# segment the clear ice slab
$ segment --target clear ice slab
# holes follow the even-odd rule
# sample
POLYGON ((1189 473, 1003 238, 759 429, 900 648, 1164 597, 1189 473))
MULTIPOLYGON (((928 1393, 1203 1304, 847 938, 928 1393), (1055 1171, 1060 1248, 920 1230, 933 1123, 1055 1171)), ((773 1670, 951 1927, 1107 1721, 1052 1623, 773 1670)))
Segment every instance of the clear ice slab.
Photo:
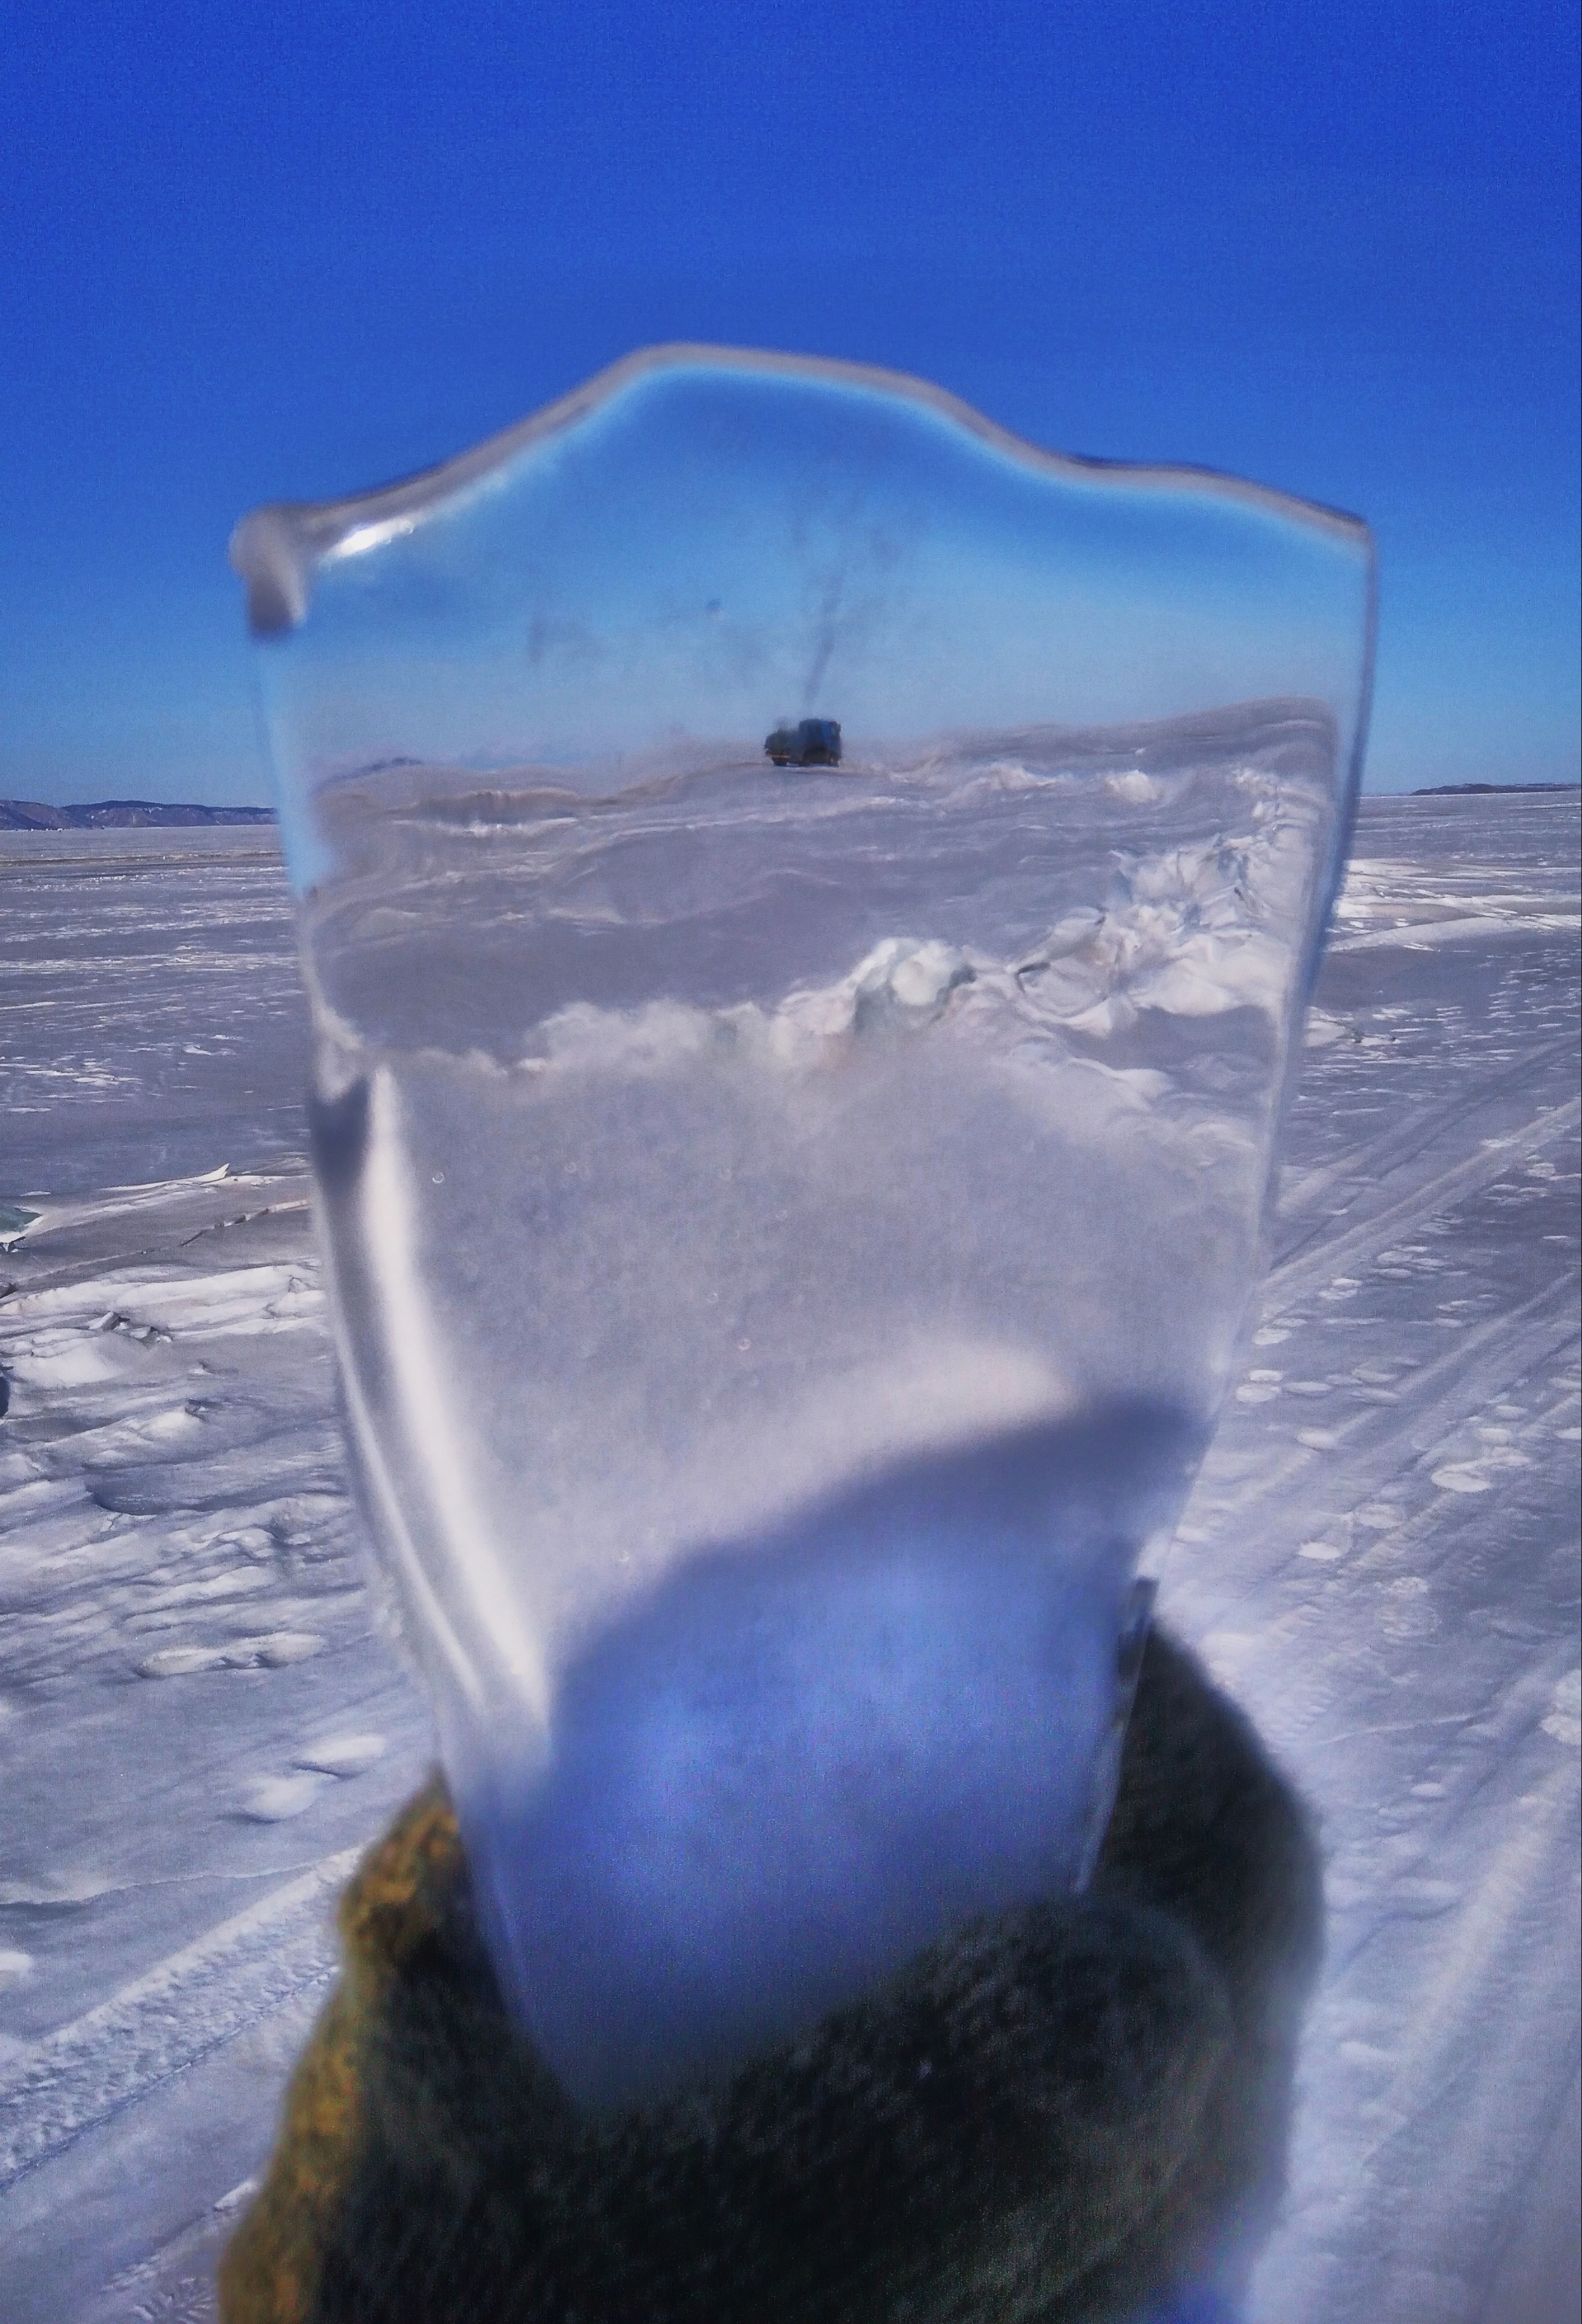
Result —
POLYGON ((339 503, 262 510, 238 529, 315 1021, 315 1157, 347 1413, 381 1581, 427 1676, 496 1963, 512 2007, 578 2099, 606 2107, 735 2063, 978 1913, 1080 1884, 1106 1817, 1139 1575, 1154 1573, 1229 1380, 1264 1256, 1280 1114, 1356 796, 1371 642, 1372 544, 1357 521, 1208 474, 1077 463, 1026 447, 922 383, 835 364, 682 348, 645 355, 431 475, 339 503))

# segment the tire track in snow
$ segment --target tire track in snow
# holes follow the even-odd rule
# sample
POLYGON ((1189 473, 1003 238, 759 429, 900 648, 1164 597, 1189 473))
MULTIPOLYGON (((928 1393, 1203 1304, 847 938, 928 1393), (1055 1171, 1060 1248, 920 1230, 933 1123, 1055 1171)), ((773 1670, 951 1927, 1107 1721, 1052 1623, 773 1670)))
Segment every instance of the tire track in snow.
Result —
POLYGON ((1440 1211, 1495 1183, 1516 1160, 1535 1155, 1582 1123, 1582 1100, 1573 1099, 1565 1104, 1543 1109, 1524 1126, 1487 1143, 1480 1151, 1435 1175, 1315 1248, 1306 1247, 1272 1267, 1267 1281, 1264 1313, 1267 1320, 1303 1294, 1331 1281, 1346 1266, 1440 1211))
MULTIPOLYGON (((1380 2324, 1458 2324, 1477 2312, 1509 2227, 1572 2077, 1577 1985, 1574 1832, 1578 1786, 1576 1762, 1553 1768, 1522 1797, 1520 1818, 1485 1858, 1477 1889, 1460 1912, 1409 2021, 1407 2037, 1367 2112, 1374 2129, 1357 2137, 1297 2269, 1286 2246, 1284 2281, 1268 2288, 1268 2324, 1328 2324, 1328 2319, 1368 2316, 1380 2324), (1524 2073, 1492 2077, 1485 2070, 1491 2044, 1515 2058, 1541 2025, 1551 2034, 1524 2073), (1449 2265, 1426 2271, 1412 2254, 1454 2255, 1449 2265), (1398 2190, 1410 2184, 1419 2193, 1403 2217, 1398 2190)), ((1339 2121, 1340 2110, 1310 2089, 1303 2110, 1319 2120, 1339 2121)))
POLYGON ((105 2002, 32 2045, 0 2070, 0 2192, 20 2177, 312 1987, 327 1986, 337 1970, 338 1954, 327 1908, 363 1852, 355 1847, 327 1858, 308 1872, 167 1958, 105 2002))
MULTIPOLYGON (((1241 1451, 1234 1421, 1228 1414, 1209 1452, 1183 1520, 1213 1539, 1228 1518, 1240 1520, 1261 1505, 1284 1494, 1296 1478, 1336 1453, 1344 1453, 1347 1487, 1360 1506, 1388 1480, 1435 1455, 1446 1438, 1508 1384, 1518 1346, 1526 1370, 1549 1359, 1574 1338, 1577 1270, 1573 1264, 1529 1298, 1467 1329, 1439 1359, 1413 1371, 1398 1405, 1366 1405, 1323 1432, 1329 1441, 1323 1450, 1296 1441, 1240 1481, 1232 1473, 1241 1451)), ((1516 1161, 1541 1151, 1582 1122, 1582 1100, 1544 1111, 1526 1125, 1432 1177, 1316 1250, 1271 1268, 1261 1321, 1288 1320, 1296 1298, 1333 1283, 1338 1273, 1449 1206, 1495 1184, 1516 1161)))
MULTIPOLYGON (((1240 1520, 1264 1502, 1283 1495, 1298 1476, 1344 1452, 1346 1489, 1358 1506, 1373 1498, 1384 1482, 1438 1457, 1446 1439, 1508 1384, 1514 1362, 1531 1370, 1573 1341, 1579 1271, 1574 1265, 1525 1300, 1470 1328, 1439 1358, 1410 1375, 1410 1390, 1396 1406, 1365 1405, 1325 1433, 1330 1443, 1323 1452, 1296 1441, 1240 1483, 1226 1473, 1237 1451, 1229 1429, 1215 1440, 1185 1515, 1188 1522, 1213 1535, 1229 1519, 1240 1520)), ((1292 1497, 1287 1514, 1298 1529, 1311 1523, 1311 1510, 1301 1497, 1292 1497)))
MULTIPOLYGON (((1306 1223, 1301 1250, 1331 1222, 1328 1217, 1307 1224, 1307 1217, 1320 1199, 1335 1185, 1354 1180, 1376 1180, 1420 1157, 1437 1138, 1454 1129, 1464 1145, 1478 1116, 1495 1108, 1513 1092, 1536 1084, 1552 1064, 1568 1063, 1577 1049, 1575 1034, 1568 1030, 1485 1081, 1469 1104, 1460 1092, 1449 1091, 1440 1100, 1424 1104, 1360 1146, 1292 1177, 1283 1185, 1277 1223, 1280 1228, 1306 1223)), ((1301 1254, 1296 1247, 1288 1247, 1274 1266, 1289 1266, 1301 1254)))

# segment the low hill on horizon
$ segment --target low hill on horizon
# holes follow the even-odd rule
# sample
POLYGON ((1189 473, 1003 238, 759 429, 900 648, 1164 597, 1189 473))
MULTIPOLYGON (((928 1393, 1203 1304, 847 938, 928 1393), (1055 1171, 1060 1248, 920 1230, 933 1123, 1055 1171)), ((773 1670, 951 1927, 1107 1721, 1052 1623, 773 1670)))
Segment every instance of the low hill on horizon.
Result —
POLYGON ((1577 790, 1577 784, 1562 782, 1541 782, 1502 784, 1485 781, 1472 781, 1419 788, 1410 795, 1416 797, 1448 797, 1498 794, 1505 792, 1554 794, 1577 790))
MULTIPOLYGON (((0 831, 84 830, 124 827, 186 827, 273 825, 278 819, 273 807, 255 806, 218 807, 189 802, 172 802, 130 798, 66 805, 0 798, 0 831)), ((1469 782, 1421 788, 1409 795, 1426 798, 1500 793, 1554 793, 1576 790, 1576 784, 1556 783, 1504 784, 1469 782)))
POLYGON ((52 830, 135 827, 271 825, 276 819, 274 809, 266 807, 212 807, 200 804, 128 799, 108 800, 64 806, 14 799, 0 799, 0 830, 52 830))

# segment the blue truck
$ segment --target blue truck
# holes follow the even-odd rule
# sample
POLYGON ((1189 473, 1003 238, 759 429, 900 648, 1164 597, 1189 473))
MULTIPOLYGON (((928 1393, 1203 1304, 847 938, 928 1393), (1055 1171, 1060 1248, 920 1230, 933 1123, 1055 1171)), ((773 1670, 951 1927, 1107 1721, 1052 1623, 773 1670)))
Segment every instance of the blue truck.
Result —
POLYGON ((805 718, 794 725, 787 724, 777 727, 767 738, 764 746, 766 755, 777 766, 840 765, 842 755, 842 732, 839 721, 824 718, 805 718))

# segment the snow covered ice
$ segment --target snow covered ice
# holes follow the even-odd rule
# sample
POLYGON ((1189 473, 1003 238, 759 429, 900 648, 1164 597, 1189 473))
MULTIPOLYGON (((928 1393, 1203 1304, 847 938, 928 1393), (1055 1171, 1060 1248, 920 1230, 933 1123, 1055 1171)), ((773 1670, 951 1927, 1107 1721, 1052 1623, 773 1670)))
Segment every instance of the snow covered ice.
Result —
MULTIPOLYGON (((1275 1308, 1252 1313, 1271 1242, 1274 1150, 1359 770, 1373 593, 1366 527, 1226 478, 1085 466, 1019 446, 929 388, 839 365, 657 350, 427 478, 322 507, 261 510, 237 533, 270 723, 314 1038, 307 1111, 325 1275, 312 1268, 282 1111, 248 1115, 250 1147, 160 1160, 142 1191, 31 1176, 6 1194, 22 1627, 35 1653, 17 1722, 51 1790, 50 1713, 98 1673, 90 1734, 204 1785, 221 1832, 131 1879, 90 1790, 71 1803, 80 1844, 28 1873, 13 1910, 97 1932, 115 1979, 62 2018, 48 1983, 82 1956, 18 1938, 6 1976, 23 2013, 0 2112, 13 2216, 46 2245, 72 2185, 87 2305, 154 2292, 219 2227, 257 2148, 197 2214, 159 2223, 113 2191, 127 2124, 190 2132, 257 2037, 293 2034, 325 1972, 318 1919, 352 1844, 427 1748, 412 1698, 363 1640, 400 1628, 419 1662, 502 1988, 575 2100, 595 2107, 663 2089, 795 2031, 971 1914, 1079 1886, 1107 1814, 1139 1574, 1167 1570, 1183 1625, 1250 1701, 1265 1639, 1289 1644, 1275 1729, 1301 1769, 1343 1766, 1359 1703, 1370 1738, 1418 1720, 1447 1595, 1400 1478, 1434 1435, 1426 1486, 1466 1521, 1540 1463, 1513 1417, 1462 1411, 1462 1353, 1489 1344, 1475 1291, 1454 1291, 1419 1349, 1413 1295, 1449 1293, 1431 1223, 1454 1201, 1542 1175, 1576 1116, 1537 1115, 1522 1065, 1401 1143, 1398 1105, 1359 1157, 1319 1144, 1276 1235, 1275 1308), (841 717, 841 763, 777 772, 758 741, 774 709, 841 717), (364 1598, 325 1382, 330 1337, 373 1558, 364 1598), (1355 1443, 1388 1457, 1358 1505, 1312 1509, 1355 1443), (1329 1591, 1369 1642, 1357 1663, 1320 1650, 1329 1591), (1309 1509, 1260 1618, 1269 1540, 1295 1500, 1309 1509), (1378 1269, 1410 1344, 1367 1339, 1378 1269), (1485 1108, 1476 1152, 1416 1167, 1485 1108), (215 1863, 266 1891, 216 1908, 215 1863), (1182 1508, 1228 1397, 1234 1426, 1182 1508), (170 1919, 208 1884, 211 1908, 185 1938, 170 1919), (120 2247, 86 2234, 96 2187, 120 2247), (292 1378, 313 1381, 310 1425, 290 1412, 292 1378)), ((1408 963, 1493 947, 1479 1028, 1556 917, 1502 870, 1459 911, 1385 846, 1363 854, 1310 1054, 1341 1123, 1384 964, 1410 1019, 1408 963)), ((1337 1877, 1431 1918, 1457 1903, 1402 1839, 1337 1877)), ((1537 1734, 1564 1754, 1574 1659, 1551 1674, 1537 1734)), ((47 941, 36 952, 39 1058, 52 1057, 47 941)), ((1325 2147, 1306 2210, 1327 2264, 1325 2147)), ((1412 1801, 1458 1796, 1450 1771, 1412 1776, 1412 1801)), ((153 857, 98 901, 124 915, 153 857)))
MULTIPOLYGON (((27 1147, 0 1200, 40 1214, 0 1259, 0 1359, 14 1386, 0 1436, 0 1736, 7 1774, 0 1944, 0 2311, 17 2324, 106 2324, 212 2315, 212 2259, 269 2144, 282 2081, 335 1968, 328 1911, 354 1857, 428 1764, 428 1713, 373 1625, 346 1489, 308 1209, 299 1090, 308 1044, 285 884, 257 834, 202 835, 201 862, 161 833, 6 838, 5 1001, 19 1001, 5 1090, 29 1106, 78 1026, 104 1025, 105 1085, 17 1120, 27 1147), (135 982, 120 929, 140 929, 135 982)), ((1577 811, 1574 798, 1368 801, 1288 1129, 1274 1267, 1256 1333, 1164 1571, 1164 1611, 1255 1716, 1324 1818, 1330 1911, 1329 1962, 1305 2047, 1292 2198, 1256 2285, 1255 2324, 1507 2324, 1568 2310, 1522 2304, 1522 2290, 1574 2270, 1577 2031, 1577 811)))

